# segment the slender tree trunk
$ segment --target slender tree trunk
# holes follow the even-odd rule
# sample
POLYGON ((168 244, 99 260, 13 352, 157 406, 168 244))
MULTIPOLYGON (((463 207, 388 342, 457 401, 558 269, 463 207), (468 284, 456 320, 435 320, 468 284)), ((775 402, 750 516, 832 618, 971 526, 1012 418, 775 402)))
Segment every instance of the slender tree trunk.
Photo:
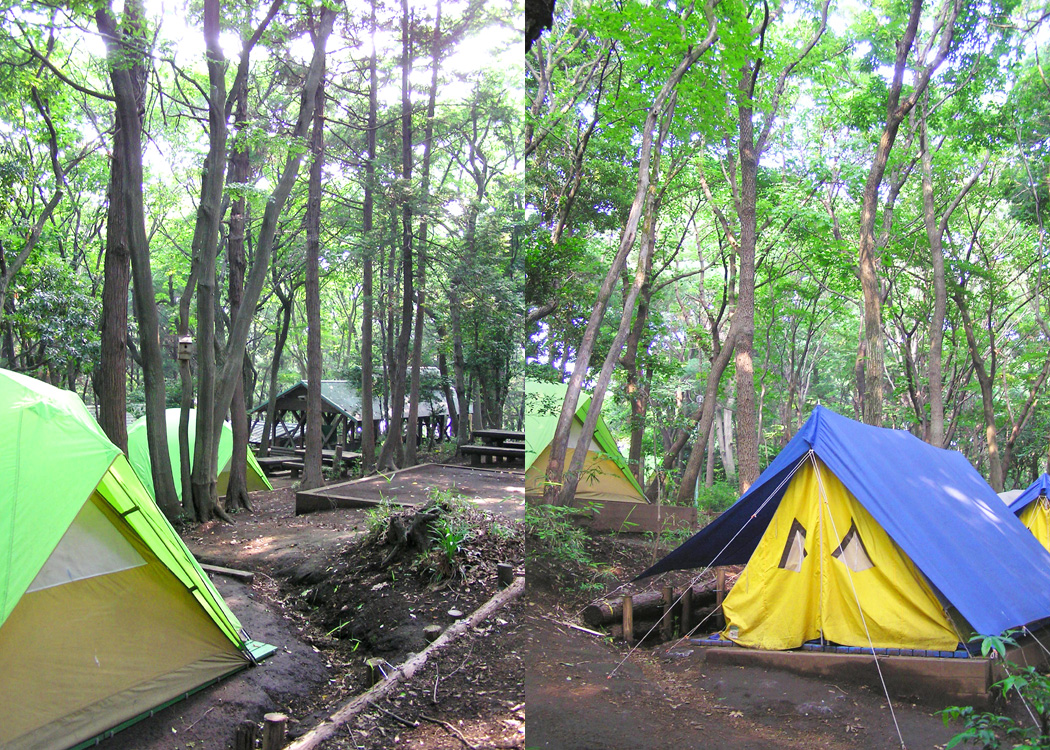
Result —
POLYGON ((376 438, 374 426, 373 399, 373 321, 374 317, 373 278, 373 255, 376 245, 373 235, 374 187, 376 144, 378 79, 377 74, 377 56, 375 46, 376 16, 374 2, 371 6, 370 24, 372 43, 372 51, 369 64, 369 106, 368 117, 366 174, 362 229, 365 236, 365 246, 363 262, 363 300, 361 345, 362 403, 361 445, 363 473, 370 473, 375 463, 375 450, 376 438))
MULTIPOLYGON (((230 409, 233 438, 233 448, 224 509, 233 512, 241 509, 252 510, 247 487, 247 457, 249 432, 243 374, 235 389, 230 409)), ((231 205, 227 245, 228 259, 228 282, 230 313, 231 319, 235 318, 240 308, 246 267, 245 236, 247 221, 247 202, 243 191, 237 193, 231 205)), ((239 134, 245 136, 234 145, 230 159, 230 182, 236 186, 248 183, 250 169, 248 145, 246 141, 248 122, 248 93, 246 80, 241 82, 235 94, 236 104, 235 125, 239 134)))
POLYGON ((220 8, 217 0, 204 0, 204 32, 210 88, 208 103, 209 150, 204 165, 201 192, 193 241, 193 252, 199 263, 199 274, 197 287, 198 393, 191 484, 196 520, 207 521, 217 516, 230 520, 224 510, 218 506, 217 489, 217 442, 211 439, 216 432, 216 413, 221 402, 220 422, 226 413, 229 401, 220 402, 216 397, 216 313, 217 261, 219 226, 221 219, 228 128, 225 111, 226 88, 225 77, 226 62, 219 39, 220 31, 220 8))
POLYGON ((290 287, 289 292, 286 296, 276 278, 274 278, 274 291, 281 303, 280 314, 280 322, 275 337, 275 346, 270 375, 269 397, 260 449, 260 455, 269 455, 271 444, 271 433, 275 430, 276 410, 276 398, 278 394, 278 385, 280 366, 289 331, 294 291, 294 287, 290 287))
MULTIPOLYGON (((123 133, 118 126, 115 130, 110 171, 106 228, 106 246, 101 321, 99 382, 99 423, 107 435, 122 451, 127 452, 127 348, 129 283, 131 274, 126 211, 123 199, 126 167, 123 161, 123 133)), ((143 71, 140 64, 137 70, 131 70, 132 81, 136 84, 138 97, 142 96, 143 71)))
MULTIPOLYGON (((395 453, 403 450, 401 431, 404 417, 406 375, 414 305, 412 239, 412 203, 406 195, 402 202, 401 215, 402 274, 402 316, 395 354, 391 369, 391 424, 378 463, 381 469, 394 467, 395 453)), ((412 174, 412 111, 410 78, 412 63, 410 32, 411 19, 407 0, 402 0, 402 69, 401 154, 402 158, 401 177, 406 186, 411 184, 412 174)), ((413 432, 414 426, 409 424, 409 435, 413 432)))
POLYGON ((887 101, 885 125, 865 184, 861 206, 859 240, 859 276, 863 292, 864 368, 864 386, 861 394, 864 423, 881 426, 883 407, 884 345, 881 311, 883 296, 879 267, 878 246, 875 233, 880 188, 899 127, 925 90, 932 75, 947 56, 952 42, 954 23, 962 7, 961 0, 947 0, 939 13, 937 31, 942 36, 934 59, 928 66, 921 63, 910 84, 910 93, 902 103, 901 98, 908 58, 916 37, 923 6, 922 0, 911 0, 910 16, 903 37, 896 42, 897 53, 887 101))
POLYGON ((418 435, 418 417, 420 393, 420 379, 424 322, 428 224, 429 212, 430 168, 439 71, 439 57, 441 41, 441 0, 437 0, 436 17, 432 40, 431 59, 431 82, 427 107, 423 146, 420 193, 424 208, 420 222, 418 238, 417 301, 412 353, 411 380, 409 396, 408 441, 406 447, 405 464, 411 466, 417 462, 418 435))
POLYGON ((745 66, 740 84, 740 102, 738 106, 740 171, 741 175, 739 258, 739 283, 736 308, 733 314, 733 326, 739 322, 738 333, 735 339, 737 443, 737 457, 739 465, 739 487, 742 495, 759 475, 758 447, 753 358, 755 299, 755 266, 757 223, 757 176, 759 153, 755 146, 750 89, 752 77, 751 66, 745 66))
MULTIPOLYGON (((190 412, 194 406, 194 397, 191 359, 180 359, 179 364, 181 390, 180 407, 179 437, 180 473, 182 493, 181 503, 183 511, 188 515, 193 515, 191 476, 192 460, 189 439, 189 426, 190 412)), ((188 336, 190 307, 197 280, 198 270, 197 258, 191 259, 191 269, 179 302, 179 317, 177 329, 179 337, 188 336)))
POLYGON ((311 148, 313 159, 310 170, 306 219, 307 244, 306 281, 305 289, 308 336, 307 357, 308 377, 308 389, 306 409, 306 450, 302 488, 307 489, 321 486, 324 482, 321 451, 323 446, 321 384, 323 372, 321 345, 319 271, 321 195, 321 179, 324 160, 324 69, 322 69, 322 82, 317 91, 314 108, 311 148))
POLYGON ((717 25, 711 4, 703 8, 709 25, 708 37, 702 42, 690 47, 655 97, 643 124, 638 175, 635 194, 617 253, 600 288, 577 353, 574 369, 567 385, 566 395, 552 441, 545 480, 544 501, 551 505, 564 503, 572 496, 562 491, 564 466, 571 429, 583 382, 612 291, 635 240, 638 224, 649 188, 653 133, 667 105, 685 74, 717 38, 717 25))
POLYGON ((985 423, 985 435, 989 459, 989 483, 997 493, 1003 491, 1003 476, 997 440, 996 419, 993 393, 994 371, 988 372, 978 350, 972 321, 962 289, 955 289, 955 297, 963 322, 969 350, 981 391, 983 416, 985 423))
MULTIPOLYGON (((147 440, 151 461, 152 477, 158 506, 170 517, 176 517, 181 509, 176 495, 167 443, 165 411, 166 397, 158 319, 150 263, 149 242, 146 234, 142 187, 142 155, 139 101, 128 60, 142 54, 140 45, 120 45, 115 19, 109 6, 97 10, 95 17, 99 30, 106 42, 110 76, 113 88, 118 126, 125 134, 123 156, 126 180, 123 196, 128 224, 128 244, 131 260, 146 404, 147 440)), ((142 16, 141 3, 131 0, 125 6, 125 29, 133 36, 141 37, 140 20, 142 16)))

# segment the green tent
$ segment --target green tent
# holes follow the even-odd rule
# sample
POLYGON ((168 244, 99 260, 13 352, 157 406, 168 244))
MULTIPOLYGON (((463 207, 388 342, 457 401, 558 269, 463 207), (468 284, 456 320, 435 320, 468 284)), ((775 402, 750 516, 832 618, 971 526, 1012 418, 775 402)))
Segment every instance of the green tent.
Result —
MULTIPOLYGON (((128 429, 128 452, 129 460, 151 496, 155 498, 147 440, 146 421, 145 416, 135 421, 128 429)), ((177 497, 182 495, 178 430, 180 417, 180 409, 168 409, 165 413, 168 447, 177 497)), ((217 480, 218 493, 220 497, 226 494, 233 449, 233 433, 230 423, 224 423, 221 431, 218 452, 218 465, 220 469, 217 480)), ((250 449, 247 454, 247 483, 249 491, 273 489, 250 449)), ((196 419, 196 410, 189 410, 189 438, 191 461, 195 439, 196 419)))
POLYGON ((150 497, 120 450, 109 440, 76 395, 22 375, 0 370, 0 429, 6 438, 0 450, 0 643, 0 747, 10 750, 86 746, 96 737, 245 666, 273 649, 247 640, 238 621, 150 497))
MULTIPOLYGON (((604 420, 599 416, 575 496, 584 500, 610 500, 646 502, 644 493, 629 468, 604 420)), ((526 438, 526 496, 542 496, 549 455, 549 447, 554 435, 567 388, 562 384, 526 381, 525 425, 526 438)), ((581 392, 570 436, 569 447, 565 461, 567 467, 571 461, 585 419, 591 404, 591 396, 581 392)))

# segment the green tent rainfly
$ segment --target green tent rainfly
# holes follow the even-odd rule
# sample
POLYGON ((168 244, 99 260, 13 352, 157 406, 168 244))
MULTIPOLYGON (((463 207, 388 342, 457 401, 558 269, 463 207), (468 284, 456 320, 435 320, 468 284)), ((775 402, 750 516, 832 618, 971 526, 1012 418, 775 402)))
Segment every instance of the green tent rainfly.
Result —
POLYGON ((108 439, 76 394, 0 369, 0 428, 5 436, 0 459, 0 607, 0 704, 4 707, 0 730, 0 746, 7 750, 80 747, 104 733, 270 654, 274 648, 248 640, 239 622, 150 497, 120 450, 108 439))
MULTIPOLYGON (((577 498, 587 500, 609 500, 646 502, 644 493, 621 453, 605 421, 599 416, 576 493, 577 498)), ((566 385, 531 381, 526 381, 525 425, 526 441, 526 496, 541 496, 549 455, 549 447, 554 435, 566 392, 566 385)), ((584 421, 590 408, 591 398, 589 394, 581 393, 578 403, 565 462, 567 467, 571 460, 584 421)))
MULTIPOLYGON (((128 454, 131 465, 139 476, 151 497, 155 498, 147 440, 146 421, 144 417, 135 421, 128 429, 128 454)), ((168 447, 177 497, 182 495, 178 431, 180 416, 180 409, 168 409, 165 414, 168 447)), ((229 423, 224 423, 221 431, 218 452, 218 465, 220 469, 217 480, 219 497, 226 494, 233 448, 233 432, 229 423)), ((272 486, 265 476, 254 455, 249 451, 247 455, 247 479, 248 491, 273 490, 272 486)), ((196 410, 189 410, 189 437, 191 461, 195 439, 196 410)))

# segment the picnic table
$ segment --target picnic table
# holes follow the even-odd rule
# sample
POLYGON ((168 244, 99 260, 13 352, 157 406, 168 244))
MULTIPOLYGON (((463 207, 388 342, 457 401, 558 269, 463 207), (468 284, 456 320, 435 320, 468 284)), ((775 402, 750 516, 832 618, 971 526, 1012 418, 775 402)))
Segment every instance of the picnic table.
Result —
POLYGON ((462 454, 470 456, 472 466, 479 466, 486 461, 491 464, 516 462, 525 460, 524 432, 519 431, 496 429, 479 429, 472 432, 472 438, 476 440, 480 439, 482 444, 470 444, 462 446, 460 450, 462 454))
POLYGON ((518 431, 499 429, 477 429, 472 432, 472 438, 476 440, 480 439, 483 444, 497 446, 502 445, 508 441, 521 442, 523 443, 525 439, 525 433, 522 431, 518 431))

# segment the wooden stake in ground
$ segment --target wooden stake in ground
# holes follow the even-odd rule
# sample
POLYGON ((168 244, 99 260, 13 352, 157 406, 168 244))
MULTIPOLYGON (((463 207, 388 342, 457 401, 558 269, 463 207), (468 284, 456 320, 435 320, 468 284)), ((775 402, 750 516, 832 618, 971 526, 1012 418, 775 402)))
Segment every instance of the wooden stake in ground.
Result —
POLYGON ((355 698, 334 713, 325 721, 288 746, 287 750, 307 750, 318 747, 326 740, 335 735, 339 728, 374 703, 390 694, 403 679, 413 677, 424 666, 431 655, 483 621, 489 616, 519 596, 524 590, 525 577, 518 577, 511 586, 498 593, 468 617, 453 624, 435 641, 423 651, 389 674, 386 679, 363 694, 355 698))
POLYGON ((633 644, 634 640, 633 605, 633 598, 630 594, 623 597, 622 604, 623 626, 623 635, 628 644, 633 644))
POLYGON ((725 595, 726 585, 725 568, 719 565, 716 569, 716 599, 717 619, 718 627, 721 628, 725 626, 724 613, 722 607, 723 600, 725 595))

